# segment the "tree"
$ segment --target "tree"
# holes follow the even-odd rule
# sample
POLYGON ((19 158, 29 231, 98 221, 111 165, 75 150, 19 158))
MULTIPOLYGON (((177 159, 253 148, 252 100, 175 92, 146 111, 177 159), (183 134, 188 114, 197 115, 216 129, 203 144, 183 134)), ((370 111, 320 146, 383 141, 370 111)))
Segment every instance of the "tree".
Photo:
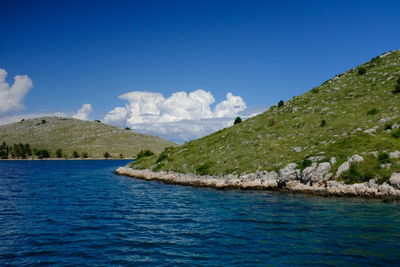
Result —
POLYGON ((142 150, 137 154, 136 159, 137 160, 142 159, 140 158, 148 157, 154 155, 154 152, 150 151, 152 150, 147 149, 146 150, 142 150))
POLYGON ((394 94, 399 93, 400 93, 400 78, 398 78, 396 84, 395 84, 393 93, 396 93, 394 94))
POLYGON ((32 151, 29 143, 28 143, 24 145, 24 149, 27 156, 32 156, 32 151))
POLYGON ((79 158, 80 156, 80 155, 77 151, 73 151, 73 155, 72 153, 73 158, 79 158))
POLYGON ((278 103, 278 107, 282 107, 284 105, 284 101, 282 100, 281 99, 278 103))
POLYGON ((368 71, 363 67, 360 67, 360 69, 359 67, 357 71, 359 75, 363 75, 368 71))
POLYGON ((239 123, 243 121, 242 120, 240 117, 236 117, 234 121, 234 125, 239 123))
POLYGON ((0 159, 7 159, 8 157, 8 149, 7 145, 3 140, 3 142, 0 146, 0 159))
POLYGON ((107 152, 104 153, 104 158, 109 158, 112 156, 107 152))
POLYGON ((63 154, 62 156, 62 149, 60 148, 56 150, 56 157, 58 158, 62 158, 63 154))

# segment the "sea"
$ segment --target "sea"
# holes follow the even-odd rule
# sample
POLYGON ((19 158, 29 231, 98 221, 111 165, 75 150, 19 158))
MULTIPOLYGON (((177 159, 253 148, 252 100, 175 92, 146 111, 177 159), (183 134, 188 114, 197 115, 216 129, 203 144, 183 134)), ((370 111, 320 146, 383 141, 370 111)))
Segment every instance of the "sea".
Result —
POLYGON ((324 197, 268 191, 240 190, 222 190, 165 184, 155 181, 145 181, 114 174, 115 168, 129 164, 127 160, 40 160, 34 161, 0 161, 0 266, 232 266, 307 266, 311 265, 334 266, 366 266, 371 265, 398 266, 400 258, 400 203, 369 199, 324 197))

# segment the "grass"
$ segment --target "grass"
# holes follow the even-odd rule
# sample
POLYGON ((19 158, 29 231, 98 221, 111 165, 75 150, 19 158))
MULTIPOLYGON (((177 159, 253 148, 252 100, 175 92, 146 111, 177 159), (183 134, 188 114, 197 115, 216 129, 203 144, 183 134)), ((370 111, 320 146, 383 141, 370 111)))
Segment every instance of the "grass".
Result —
MULTIPOLYGON (((332 156, 337 158, 336 168, 350 156, 357 154, 365 156, 370 152, 386 153, 400 149, 400 129, 395 129, 388 133, 385 125, 394 125, 400 123, 400 108, 398 104, 400 100, 400 94, 393 94, 392 92, 400 75, 400 50, 374 58, 369 62, 338 75, 307 92, 284 102, 280 107, 274 106, 264 113, 228 128, 221 130, 210 135, 168 150, 168 160, 163 160, 163 166, 157 165, 158 155, 151 156, 142 161, 131 164, 135 168, 157 168, 157 170, 171 170, 185 173, 189 172, 196 173, 200 165, 209 162, 215 162, 206 168, 208 174, 248 173, 260 170, 276 170, 294 162, 300 165, 310 156, 322 156, 328 161, 332 156), (372 134, 364 133, 364 131, 376 127, 376 131, 372 134), (379 121, 384 118, 390 118, 384 123, 379 121), (362 74, 358 73, 361 67, 365 69, 362 74), (294 147, 300 147, 301 151, 295 151, 294 147)), ((392 172, 394 167, 385 171, 392 172)), ((367 177, 369 173, 361 173, 367 177)))
POLYGON ((56 151, 62 148, 62 153, 71 158, 74 150, 80 154, 87 153, 87 157, 98 158, 103 158, 105 151, 109 153, 112 158, 120 158, 121 153, 123 157, 130 158, 134 158, 142 150, 148 149, 157 153, 161 152, 166 147, 176 145, 171 142, 161 139, 161 138, 137 133, 124 129, 93 121, 85 121, 69 118, 47 117, 29 120, 25 120, 21 122, 0 126, 0 142, 4 141, 8 144, 19 143, 29 143, 33 148, 42 149, 48 149, 51 153, 51 157, 56 157, 56 151))

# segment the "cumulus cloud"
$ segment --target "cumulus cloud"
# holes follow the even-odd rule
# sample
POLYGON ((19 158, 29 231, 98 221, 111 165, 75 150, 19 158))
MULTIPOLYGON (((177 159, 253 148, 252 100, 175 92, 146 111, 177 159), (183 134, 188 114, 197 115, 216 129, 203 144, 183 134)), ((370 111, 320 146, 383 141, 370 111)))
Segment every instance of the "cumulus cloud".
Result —
POLYGON ((32 81, 27 75, 16 75, 14 78, 14 82, 11 86, 6 82, 6 78, 8 74, 4 69, 0 69, 0 113, 5 113, 13 111, 17 111, 24 108, 22 102, 25 96, 33 86, 32 81))
POLYGON ((219 103, 213 109, 211 105, 215 103, 215 99, 211 92, 201 90, 197 90, 189 93, 183 91, 174 93, 169 97, 165 97, 159 93, 136 91, 131 92, 121 95, 119 98, 129 102, 123 107, 117 107, 112 110, 105 116, 104 121, 108 123, 123 126, 128 126, 137 131, 161 136, 168 139, 178 142, 182 142, 201 137, 210 133, 221 129, 228 126, 233 122, 232 118, 238 115, 238 113, 246 109, 246 104, 240 96, 235 96, 231 93, 227 93, 226 100, 219 103))
POLYGON ((89 118, 90 113, 93 111, 91 104, 83 104, 81 108, 77 111, 78 112, 71 117, 74 118, 82 120, 88 120, 89 118))

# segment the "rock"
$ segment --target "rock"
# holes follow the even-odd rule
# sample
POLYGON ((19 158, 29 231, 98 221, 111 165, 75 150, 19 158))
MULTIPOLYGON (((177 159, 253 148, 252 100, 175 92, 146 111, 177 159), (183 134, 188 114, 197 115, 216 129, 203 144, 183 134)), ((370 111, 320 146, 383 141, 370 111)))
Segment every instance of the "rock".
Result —
POLYGON ((318 162, 322 160, 323 158, 324 160, 324 156, 314 156, 307 158, 313 162, 318 162))
POLYGON ((350 163, 355 162, 360 162, 364 160, 365 159, 361 156, 357 155, 354 155, 350 157, 349 156, 348 160, 350 163))
POLYGON ((391 166, 391 163, 387 163, 385 164, 381 164, 380 167, 382 169, 387 168, 387 169, 391 168, 392 164, 391 166))
POLYGON ((300 176, 300 170, 296 169, 297 165, 296 163, 291 163, 284 168, 279 170, 278 179, 281 182, 285 182, 298 179, 300 176))
POLYGON ((278 178, 278 174, 274 171, 272 171, 268 173, 261 177, 261 182, 264 187, 268 187, 273 188, 278 186, 278 181, 277 183, 278 178))
POLYGON ((373 151, 368 153, 368 154, 372 155, 376 157, 378 157, 378 152, 377 151, 373 151))
POLYGON ((365 130, 362 132, 369 134, 375 134, 377 129, 379 128, 376 126, 375 127, 365 130))
POLYGON ((391 159, 396 159, 400 157, 400 151, 393 151, 395 152, 391 152, 390 151, 389 156, 391 159))
POLYGON ((389 181, 390 184, 394 187, 398 189, 400 189, 400 173, 393 173, 390 178, 389 181))
POLYGON ((310 181, 313 182, 325 181, 329 179, 329 178, 333 175, 329 173, 331 169, 331 164, 328 162, 324 162, 317 164, 318 163, 314 163, 310 166, 305 168, 303 171, 301 179, 304 183, 306 183, 310 181))
POLYGON ((314 163, 310 166, 305 168, 302 173, 302 177, 301 178, 304 183, 307 183, 311 178, 314 173, 314 172, 318 165, 317 163, 314 163))
POLYGON ((302 147, 295 147, 292 149, 296 152, 301 152, 302 151, 302 147))
POLYGON ((391 118, 390 117, 386 117, 379 120, 380 123, 385 123, 391 120, 391 118))
POLYGON ((332 157, 330 160, 331 167, 332 165, 333 167, 336 163, 337 162, 336 157, 332 157))
POLYGON ((338 177, 344 172, 350 169, 350 164, 347 160, 346 162, 342 163, 339 167, 336 173, 336 177, 338 177))

